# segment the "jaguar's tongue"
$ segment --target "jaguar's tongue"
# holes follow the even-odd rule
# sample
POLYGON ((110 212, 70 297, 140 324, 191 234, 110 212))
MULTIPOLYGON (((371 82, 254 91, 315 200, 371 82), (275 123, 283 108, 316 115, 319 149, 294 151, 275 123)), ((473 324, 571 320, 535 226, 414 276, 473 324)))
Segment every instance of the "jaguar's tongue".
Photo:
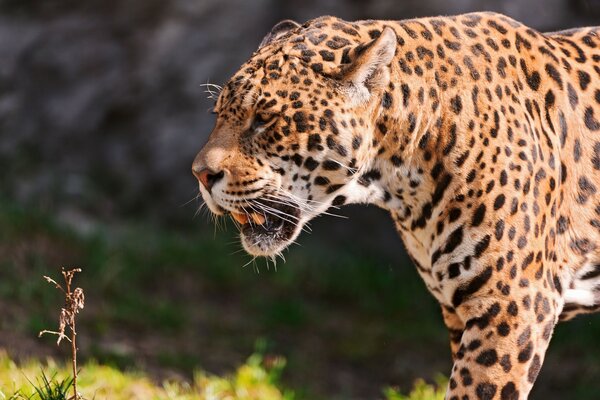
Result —
POLYGON ((253 213, 248 214, 242 213, 231 212, 232 217, 239 223, 243 225, 249 222, 250 218, 255 224, 262 225, 264 224, 266 220, 264 216, 258 213, 253 212, 253 213))

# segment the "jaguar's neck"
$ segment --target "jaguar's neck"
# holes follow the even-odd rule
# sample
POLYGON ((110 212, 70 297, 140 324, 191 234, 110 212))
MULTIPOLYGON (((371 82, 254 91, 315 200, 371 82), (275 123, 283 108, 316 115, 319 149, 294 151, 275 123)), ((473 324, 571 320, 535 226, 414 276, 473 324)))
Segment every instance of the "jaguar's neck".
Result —
MULTIPOLYGON (((389 210, 411 253, 411 246, 429 249, 447 236, 443 228, 445 221, 454 219, 459 211, 453 209, 452 204, 465 199, 459 182, 464 182, 463 171, 469 171, 476 157, 469 157, 468 135, 462 134, 473 129, 473 123, 461 115, 477 112, 473 106, 478 101, 470 99, 475 95, 470 89, 456 87, 456 81, 446 80, 448 71, 439 69, 420 70, 419 75, 413 71, 411 76, 407 75, 408 71, 398 59, 392 63, 392 82, 384 94, 373 136, 370 167, 358 181, 372 190, 371 202, 389 210)), ((405 57, 405 52, 397 57, 405 57)))

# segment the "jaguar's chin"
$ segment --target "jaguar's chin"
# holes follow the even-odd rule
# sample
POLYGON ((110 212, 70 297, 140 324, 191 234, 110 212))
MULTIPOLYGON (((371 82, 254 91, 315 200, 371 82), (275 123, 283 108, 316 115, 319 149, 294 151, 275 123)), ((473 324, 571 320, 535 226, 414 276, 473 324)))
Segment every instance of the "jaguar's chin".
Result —
POLYGON ((253 201, 249 207, 243 209, 242 212, 231 212, 231 216, 238 222, 241 236, 241 241, 244 248, 250 255, 257 256, 270 256, 277 255, 296 239, 302 227, 302 217, 300 208, 289 201, 284 203, 260 199, 253 201))

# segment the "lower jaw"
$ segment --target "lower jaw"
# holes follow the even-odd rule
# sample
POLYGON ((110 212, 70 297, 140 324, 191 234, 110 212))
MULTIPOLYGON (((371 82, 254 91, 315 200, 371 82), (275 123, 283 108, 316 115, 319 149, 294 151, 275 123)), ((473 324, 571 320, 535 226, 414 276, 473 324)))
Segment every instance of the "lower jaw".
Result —
POLYGON ((273 236, 267 235, 259 235, 262 237, 256 237, 247 235, 242 232, 241 235, 241 241, 244 248, 251 256, 259 256, 270 257, 278 254, 286 248, 294 239, 297 235, 296 231, 284 236, 280 236, 280 234, 274 234, 273 236))
POLYGON ((282 251, 289 243, 289 241, 281 239, 264 239, 257 243, 256 239, 251 238, 246 236, 242 234, 241 239, 242 244, 244 248, 250 255, 255 256, 262 256, 267 257, 275 255, 282 251))

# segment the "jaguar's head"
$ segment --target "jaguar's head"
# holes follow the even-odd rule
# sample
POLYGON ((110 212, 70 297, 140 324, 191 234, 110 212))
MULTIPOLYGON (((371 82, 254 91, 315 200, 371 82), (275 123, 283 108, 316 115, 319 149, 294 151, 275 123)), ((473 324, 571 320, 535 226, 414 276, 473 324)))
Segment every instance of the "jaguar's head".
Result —
POLYGON ((230 214, 239 224, 242 243, 247 252, 256 256, 271 256, 278 253, 295 240, 305 223, 334 205, 364 201, 366 194, 359 177, 369 168, 372 157, 374 132, 382 103, 385 105, 390 76, 389 66, 396 50, 396 33, 390 28, 382 28, 376 35, 357 25, 328 17, 301 26, 291 21, 279 22, 263 40, 259 48, 224 87, 215 104, 216 124, 206 144, 195 158, 192 169, 199 182, 200 193, 211 211, 218 215, 230 214))

